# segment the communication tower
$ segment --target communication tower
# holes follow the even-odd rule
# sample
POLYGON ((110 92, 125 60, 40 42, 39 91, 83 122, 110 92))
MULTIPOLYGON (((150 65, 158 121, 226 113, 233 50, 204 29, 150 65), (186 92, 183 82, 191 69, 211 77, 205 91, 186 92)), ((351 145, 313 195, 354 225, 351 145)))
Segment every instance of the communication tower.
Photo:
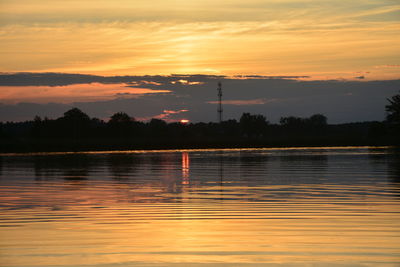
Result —
POLYGON ((223 108, 222 107, 222 86, 221 82, 218 82, 218 90, 217 88, 218 94, 218 108, 217 112, 218 112, 219 123, 223 122, 222 121, 223 108))

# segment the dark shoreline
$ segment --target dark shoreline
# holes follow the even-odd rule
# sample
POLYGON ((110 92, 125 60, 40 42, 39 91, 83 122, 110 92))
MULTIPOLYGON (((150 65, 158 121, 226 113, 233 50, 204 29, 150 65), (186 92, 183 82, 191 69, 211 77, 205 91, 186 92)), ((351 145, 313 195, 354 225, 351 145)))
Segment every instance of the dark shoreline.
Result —
POLYGON ((172 149, 147 149, 125 150, 104 150, 82 151, 62 151, 40 152, 12 152, 0 153, 0 157, 17 156, 42 156, 61 155, 94 154, 129 154, 152 153, 163 153, 186 152, 217 151, 251 151, 258 150, 263 151, 286 150, 293 150, 297 151, 306 150, 329 150, 333 149, 337 150, 356 149, 394 149, 396 152, 399 147, 397 146, 362 146, 352 146, 298 146, 288 147, 284 146, 280 147, 248 147, 226 148, 186 148, 178 149, 180 148, 172 149))
POLYGON ((307 147, 307 148, 320 147, 395 147, 400 145, 395 142, 395 138, 384 140, 363 140, 352 138, 345 140, 325 140, 322 138, 319 140, 302 140, 302 142, 297 142, 300 140, 286 140, 282 142, 282 140, 237 140, 209 140, 209 142, 191 142, 188 140, 170 140, 158 139, 157 141, 153 140, 114 140, 104 139, 62 140, 58 139, 42 140, 23 139, 5 140, 0 140, 0 153, 4 154, 13 153, 22 153, 71 152, 88 152, 111 151, 142 151, 161 150, 218 149, 258 149, 263 148, 267 149, 278 148, 298 148, 307 147))
POLYGON ((176 122, 168 123, 159 119, 153 119, 148 122, 137 121, 125 113, 115 113, 107 123, 91 117, 75 108, 64 113, 64 116, 54 120, 35 117, 33 121, 0 123, 0 153, 52 152, 83 151, 140 150, 189 149, 229 148, 292 147, 355 146, 389 146, 400 145, 400 125, 386 121, 381 122, 377 121, 358 122, 339 124, 328 124, 325 115, 315 114, 307 118, 292 117, 282 117, 279 124, 270 124, 263 115, 244 113, 239 120, 228 120, 217 123, 213 122, 183 123, 176 122))

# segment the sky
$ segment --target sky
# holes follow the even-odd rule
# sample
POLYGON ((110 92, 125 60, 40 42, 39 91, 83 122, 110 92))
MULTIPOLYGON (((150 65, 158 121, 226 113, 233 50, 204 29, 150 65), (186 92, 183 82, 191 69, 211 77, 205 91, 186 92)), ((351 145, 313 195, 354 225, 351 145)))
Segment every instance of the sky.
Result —
POLYGON ((398 92, 400 75, 400 2, 396 0, 356 0, 352 1, 324 0, 201 0, 155 0, 151 1, 137 0, 0 0, 0 120, 26 120, 36 113, 53 118, 62 114, 61 109, 76 105, 87 109, 88 114, 106 119, 113 111, 135 112, 132 116, 143 118, 155 116, 172 120, 182 118, 201 121, 214 120, 217 81, 223 81, 226 118, 237 118, 242 111, 259 112, 274 120, 286 114, 305 116, 312 112, 327 113, 332 122, 371 120, 383 120, 385 99, 398 92), (340 115, 340 105, 347 102, 340 97, 328 101, 331 95, 344 95, 353 98, 349 116, 340 115), (63 82, 69 74, 94 76, 65 84, 54 84, 55 72, 63 82), (126 110, 120 110, 113 103, 123 101, 136 105, 138 101, 144 110, 138 112, 128 104, 126 110), (324 95, 332 110, 311 100, 320 97, 325 88, 332 90, 324 95), (157 107, 142 105, 149 99, 157 99, 157 107), (286 99, 297 99, 289 107, 286 99), (20 81, 10 83, 11 76, 20 81), (35 75, 39 75, 34 82, 30 82, 35 75), (278 90, 281 96, 273 97, 278 90), (201 111, 202 117, 193 110, 201 111), (375 110, 375 114, 364 110, 375 110))

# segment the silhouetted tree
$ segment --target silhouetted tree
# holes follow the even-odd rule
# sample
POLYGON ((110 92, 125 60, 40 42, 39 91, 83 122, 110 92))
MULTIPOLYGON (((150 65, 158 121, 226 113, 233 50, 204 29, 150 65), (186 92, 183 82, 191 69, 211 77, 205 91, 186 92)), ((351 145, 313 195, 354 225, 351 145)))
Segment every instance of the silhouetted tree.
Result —
POLYGON ((0 151, 61 151, 97 149, 126 149, 188 147, 219 147, 253 145, 332 145, 343 144, 347 145, 362 144, 398 144, 400 124, 398 119, 400 96, 398 95, 390 99, 386 109, 388 113, 388 122, 367 122, 327 125, 327 118, 321 114, 315 114, 308 118, 303 118, 290 116, 281 118, 280 124, 269 124, 265 116, 243 113, 239 122, 235 120, 226 120, 221 123, 203 122, 186 124, 176 123, 168 123, 159 119, 153 119, 149 122, 140 122, 122 112, 115 113, 107 123, 95 118, 90 118, 87 114, 76 108, 69 110, 61 117, 57 119, 43 119, 37 116, 33 120, 22 122, 14 122, 0 123, 0 151))
POLYGON ((304 130, 308 131, 319 130, 326 128, 327 124, 327 117, 321 114, 315 114, 308 118, 293 117, 293 116, 286 117, 282 117, 280 120, 280 124, 287 129, 294 130, 304 130))
POLYGON ((394 96, 390 99, 386 99, 390 102, 389 103, 386 107, 387 116, 386 117, 387 121, 392 123, 399 124, 400 124, 400 94, 394 96))
POLYGON ((77 108, 73 108, 65 112, 63 117, 57 119, 59 125, 58 129, 62 131, 61 134, 76 138, 83 136, 89 136, 89 131, 91 124, 91 120, 89 116, 77 108))
POLYGON ((251 136, 259 136, 265 133, 268 123, 265 116, 261 115, 252 115, 249 113, 243 113, 240 119, 239 123, 243 134, 244 134, 250 137, 251 136))
POLYGON ((164 120, 158 119, 154 119, 153 117, 148 124, 149 134, 152 136, 164 136, 166 135, 168 130, 167 124, 164 120))
POLYGON ((129 123, 135 120, 136 119, 132 118, 127 114, 122 112, 118 112, 111 116, 109 123, 113 124, 114 123, 120 124, 123 123, 129 123))
POLYGON ((284 127, 290 129, 299 129, 304 128, 305 124, 305 119, 297 117, 291 116, 287 117, 284 117, 280 118, 280 124, 284 127))
POLYGON ((43 128, 43 125, 42 120, 40 116, 35 116, 32 128, 32 136, 38 138, 36 137, 41 137, 41 132, 43 128))
POLYGON ((309 123, 311 127, 316 128, 322 128, 327 126, 327 117, 321 114, 313 114, 308 120, 309 123))
POLYGON ((133 134, 133 126, 134 118, 132 118, 127 114, 122 112, 118 112, 111 116, 111 117, 108 123, 108 127, 110 132, 109 134, 112 136, 116 136, 123 137, 121 136, 127 137, 133 134))
POLYGON ((150 127, 159 128, 163 128, 167 126, 167 124, 164 120, 158 119, 154 119, 154 118, 150 120, 149 125, 150 127))
POLYGON ((371 140, 376 140, 381 138, 385 136, 386 133, 387 135, 386 123, 380 122, 371 122, 371 123, 368 130, 368 138, 371 140))
POLYGON ((90 117, 79 109, 77 108, 72 108, 64 113, 64 116, 61 118, 67 121, 81 122, 85 122, 90 121, 90 117))
POLYGON ((223 121, 220 123, 220 127, 222 127, 224 131, 224 136, 230 137, 234 136, 238 136, 240 133, 240 124, 235 120, 230 119, 232 120, 227 120, 223 121))
POLYGON ((168 130, 168 134, 173 137, 178 138, 186 138, 186 137, 191 134, 189 132, 190 124, 183 124, 179 122, 172 122, 174 123, 169 123, 167 126, 168 130))
POLYGON ((308 131, 308 134, 321 136, 327 129, 327 117, 321 114, 315 114, 310 117, 311 118, 306 119, 306 122, 307 126, 306 131, 308 131))
POLYGON ((0 137, 4 137, 3 123, 1 121, 0 124, 0 137))

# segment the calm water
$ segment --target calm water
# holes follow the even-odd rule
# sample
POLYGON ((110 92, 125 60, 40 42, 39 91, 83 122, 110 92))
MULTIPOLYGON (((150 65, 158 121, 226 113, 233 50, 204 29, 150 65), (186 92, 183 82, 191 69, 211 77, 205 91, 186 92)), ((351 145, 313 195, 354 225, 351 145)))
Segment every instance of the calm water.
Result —
POLYGON ((283 149, 146 152, 0 156, 0 266, 256 266, 400 266, 400 156, 392 148, 317 148, 313 149, 283 149))

